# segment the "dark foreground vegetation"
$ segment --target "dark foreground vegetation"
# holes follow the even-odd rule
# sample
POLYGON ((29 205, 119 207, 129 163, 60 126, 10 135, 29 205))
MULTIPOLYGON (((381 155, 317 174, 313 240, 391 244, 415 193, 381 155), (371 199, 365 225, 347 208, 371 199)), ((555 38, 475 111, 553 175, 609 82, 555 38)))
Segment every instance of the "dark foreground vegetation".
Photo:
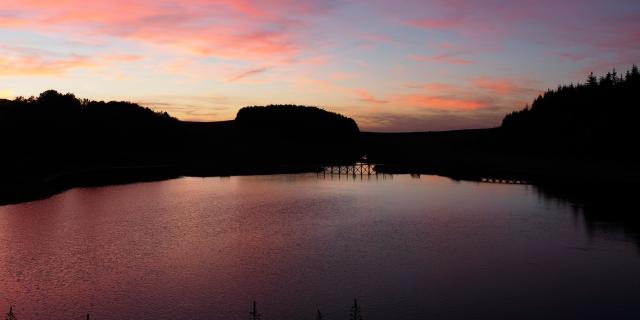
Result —
MULTIPOLYGON (((355 298, 349 314, 349 320, 363 320, 362 313, 362 309, 358 302, 355 298)), ((256 301, 253 301, 252 307, 248 318, 250 320, 256 320, 263 319, 262 314, 258 312, 256 301)), ((13 306, 11 306, 5 318, 7 320, 18 320, 18 319, 13 311, 13 306)), ((317 308, 315 318, 317 320, 325 320, 326 318, 322 312, 317 308)), ((86 314, 86 320, 90 320, 91 318, 90 314, 86 314)))
POLYGON ((500 127, 443 132, 383 133, 360 132, 354 120, 319 108, 287 105, 242 108, 234 120, 218 122, 186 122, 132 103, 92 101, 53 91, 45 91, 37 97, 0 100, 0 136, 2 140, 0 163, 0 203, 18 202, 45 196, 71 187, 166 179, 186 175, 199 176, 304 172, 320 170, 320 165, 352 163, 366 155, 380 173, 428 173, 445 175, 456 178, 479 180, 482 176, 523 180, 538 184, 569 185, 588 185, 610 183, 621 186, 637 186, 640 181, 640 167, 637 149, 638 135, 636 123, 640 115, 640 73, 635 65, 623 75, 612 72, 599 78, 590 75, 586 83, 559 87, 536 98, 530 107, 507 115, 500 127))

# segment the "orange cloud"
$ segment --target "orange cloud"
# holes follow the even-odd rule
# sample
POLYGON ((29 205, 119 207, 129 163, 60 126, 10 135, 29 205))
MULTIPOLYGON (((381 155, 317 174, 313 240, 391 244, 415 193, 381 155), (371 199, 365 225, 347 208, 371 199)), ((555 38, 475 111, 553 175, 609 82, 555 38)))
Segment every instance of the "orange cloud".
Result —
POLYGON ((407 95, 401 95, 397 97, 398 103, 406 106, 431 109, 446 110, 464 110, 468 111, 480 109, 486 107, 486 103, 478 100, 463 98, 440 96, 436 96, 421 94, 409 94, 407 95))
POLYGON ((483 76, 464 81, 458 85, 446 83, 411 83, 404 86, 414 93, 397 93, 393 102, 403 106, 455 111, 466 110, 470 111, 482 109, 486 110, 505 110, 505 112, 524 105, 524 101, 528 101, 536 96, 540 90, 533 88, 533 81, 524 78, 514 79, 483 76))
POLYGON ((481 90, 485 91, 487 94, 510 98, 511 100, 528 101, 541 93, 541 90, 535 86, 533 81, 522 78, 518 79, 500 78, 484 76, 469 80, 471 87, 476 91, 481 90))
POLYGON ((354 92, 359 98, 360 101, 368 103, 377 104, 384 104, 388 102, 389 101, 378 99, 376 99, 369 91, 362 89, 355 89, 354 92))
POLYGON ((5 15, 0 15, 0 27, 11 28, 20 27, 18 26, 24 25, 24 21, 23 20, 13 16, 5 15))
POLYGON ((472 80, 472 84, 476 87, 482 89, 492 91, 501 94, 508 94, 512 93, 517 90, 517 86, 515 84, 512 80, 504 79, 495 79, 487 77, 481 77, 472 80))
POLYGON ((77 57, 67 58, 56 60, 44 59, 36 57, 0 57, 0 76, 6 76, 41 75, 60 75, 72 69, 95 66, 88 58, 79 56, 77 57))

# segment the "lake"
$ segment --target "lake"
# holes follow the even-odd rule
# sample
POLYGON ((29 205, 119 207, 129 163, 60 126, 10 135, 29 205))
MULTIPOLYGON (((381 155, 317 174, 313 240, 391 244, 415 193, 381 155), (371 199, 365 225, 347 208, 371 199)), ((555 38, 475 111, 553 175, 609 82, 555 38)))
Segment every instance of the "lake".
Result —
POLYGON ((253 299, 264 319, 313 319, 318 308, 330 319, 347 319, 354 297, 359 299, 365 320, 388 319, 564 318, 640 319, 640 247, 636 231, 614 221, 594 221, 584 208, 567 200, 550 196, 534 186, 455 181, 445 177, 408 175, 349 177, 298 174, 288 175, 199 178, 182 178, 157 182, 73 189, 44 200, 0 207, 0 311, 5 312, 12 304, 19 319, 83 319, 88 311, 94 319, 247 319, 253 299))

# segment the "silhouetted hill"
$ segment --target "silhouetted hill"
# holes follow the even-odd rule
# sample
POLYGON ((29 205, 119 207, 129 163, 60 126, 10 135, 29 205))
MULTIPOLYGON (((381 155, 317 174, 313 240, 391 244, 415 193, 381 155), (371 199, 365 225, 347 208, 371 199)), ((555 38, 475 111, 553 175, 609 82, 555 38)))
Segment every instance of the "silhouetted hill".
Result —
POLYGON ((326 111, 316 107, 305 107, 293 105, 270 105, 265 107, 255 106, 242 108, 238 112, 235 121, 240 129, 251 132, 261 132, 265 133, 289 140, 312 140, 337 139, 352 139, 357 138, 359 131, 357 124, 353 119, 348 118, 336 113, 326 111))
POLYGON ((508 114, 504 119, 501 126, 509 146, 518 152, 531 153, 578 155, 585 157, 626 159, 630 157, 636 159, 635 147, 639 138, 637 123, 640 118, 640 74, 635 65, 623 75, 619 75, 615 70, 597 79, 592 73, 584 84, 559 86, 556 90, 550 90, 535 99, 530 107, 508 114))
POLYGON ((298 163, 317 164, 332 162, 349 162, 359 158, 361 152, 357 147, 359 135, 359 130, 354 120, 335 113, 326 111, 315 107, 307 107, 291 105, 271 105, 263 107, 256 106, 243 108, 238 111, 235 122, 238 133, 238 143, 242 145, 250 145, 254 147, 244 156, 260 159, 259 162, 269 161, 277 163, 284 163, 289 159, 298 163))
POLYGON ((230 173, 241 168, 242 172, 266 172, 269 168, 287 166, 315 166, 324 163, 349 162, 359 158, 360 152, 357 147, 359 132, 354 120, 319 108, 290 105, 273 105, 262 107, 254 106, 240 109, 235 120, 212 123, 184 122, 189 137, 185 167, 189 169, 190 174, 209 174, 218 173, 223 170, 222 174, 230 173))

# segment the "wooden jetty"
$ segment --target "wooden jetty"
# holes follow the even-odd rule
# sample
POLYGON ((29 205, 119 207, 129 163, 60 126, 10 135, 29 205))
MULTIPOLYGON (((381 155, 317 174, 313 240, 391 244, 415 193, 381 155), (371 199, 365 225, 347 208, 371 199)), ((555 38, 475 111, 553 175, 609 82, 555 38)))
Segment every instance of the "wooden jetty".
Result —
POLYGON ((523 180, 515 179, 510 179, 492 178, 486 177, 480 179, 480 182, 488 183, 507 184, 528 184, 529 182, 523 180))
POLYGON ((342 165, 329 165, 323 167, 323 174, 336 175, 374 175, 378 173, 375 170, 375 165, 368 163, 359 162, 354 164, 342 165))

